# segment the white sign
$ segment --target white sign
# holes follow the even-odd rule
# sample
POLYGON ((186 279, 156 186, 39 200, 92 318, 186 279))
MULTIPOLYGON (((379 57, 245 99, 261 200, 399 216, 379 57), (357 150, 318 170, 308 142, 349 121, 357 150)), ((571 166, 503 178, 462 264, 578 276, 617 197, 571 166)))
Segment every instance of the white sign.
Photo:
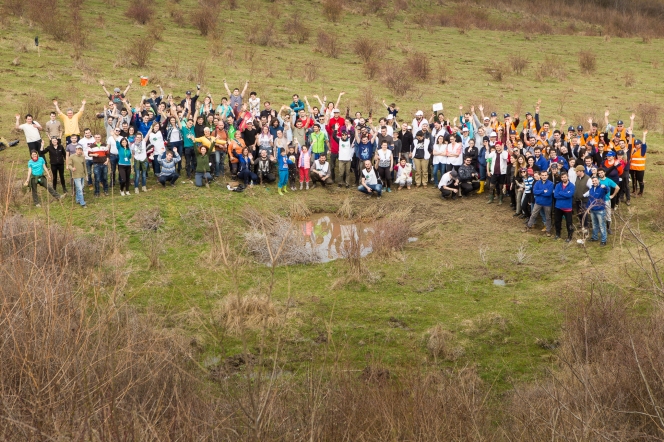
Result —
POLYGON ((440 103, 434 103, 433 106, 433 110, 434 112, 441 111, 443 110, 443 106, 442 102, 440 103))

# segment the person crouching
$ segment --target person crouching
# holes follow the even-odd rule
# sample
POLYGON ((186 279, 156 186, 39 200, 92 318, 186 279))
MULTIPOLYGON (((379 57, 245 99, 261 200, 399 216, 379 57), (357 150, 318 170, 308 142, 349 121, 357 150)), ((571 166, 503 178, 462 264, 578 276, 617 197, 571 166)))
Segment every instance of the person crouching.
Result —
POLYGON ((176 171, 176 165, 181 159, 177 151, 176 147, 172 152, 169 150, 165 151, 158 159, 159 164, 161 167, 161 172, 159 176, 159 181, 164 188, 167 181, 173 186, 179 177, 179 175, 176 171))

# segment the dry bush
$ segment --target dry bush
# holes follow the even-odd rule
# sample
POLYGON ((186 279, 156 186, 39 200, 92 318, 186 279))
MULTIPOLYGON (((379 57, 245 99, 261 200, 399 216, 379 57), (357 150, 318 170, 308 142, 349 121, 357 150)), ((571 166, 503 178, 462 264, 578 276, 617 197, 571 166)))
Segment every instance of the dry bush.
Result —
POLYGON ((0 15, 5 16, 10 16, 19 17, 23 16, 25 9, 26 3, 21 0, 5 0, 0 7, 0 15))
POLYGON ((406 60, 406 65, 411 77, 415 78, 422 81, 426 81, 430 75, 430 65, 427 54, 419 52, 416 52, 409 55, 406 60))
POLYGON ((496 337, 500 337, 508 333, 510 327, 508 319, 496 312, 488 312, 476 316, 472 319, 463 320, 461 324, 464 329, 464 333, 471 337, 486 336, 495 338, 496 337))
POLYGON ((504 64, 500 62, 494 61, 491 65, 486 67, 485 70, 490 76, 494 81, 501 82, 507 74, 507 70, 504 64))
POLYGON ((382 46, 380 42, 369 39, 364 38, 356 39, 353 45, 353 50, 356 55, 360 58, 362 62, 366 63, 376 58, 381 56, 383 52, 382 46))
POLYGON ((152 38, 157 41, 163 41, 163 31, 164 29, 162 24, 160 23, 153 22, 148 28, 148 35, 152 38))
POLYGON ((202 36, 206 36, 215 30, 218 24, 219 10, 212 5, 202 4, 192 12, 190 17, 190 21, 195 28, 198 29, 202 36))
POLYGON ((361 109, 365 110, 369 112, 373 110, 378 102, 378 99, 373 89, 369 84, 360 90, 358 99, 358 103, 361 109))
POLYGON ((435 72, 435 76, 439 84, 444 84, 448 83, 450 79, 449 76, 449 70, 447 64, 444 62, 438 62, 434 71, 435 72))
POLYGON ((379 62, 375 60, 371 60, 364 64, 363 68, 364 72, 367 77, 367 79, 372 80, 379 76, 381 72, 381 66, 379 62))
POLYGON ((64 12, 63 11, 58 0, 36 0, 30 3, 30 7, 27 11, 29 18, 39 25, 44 32, 52 36, 54 40, 62 42, 68 40, 71 34, 71 19, 70 14, 74 12, 78 13, 78 7, 70 7, 68 11, 64 12))
POLYGON ((625 87, 632 87, 635 85, 636 81, 634 73, 630 71, 628 71, 623 74, 623 78, 625 87))
POLYGON ((131 228, 137 231, 150 232, 156 232, 162 227, 165 222, 160 213, 159 207, 155 207, 151 208, 140 209, 128 220, 127 225, 131 228))
POLYGON ((125 53, 121 55, 129 60, 132 63, 141 69, 147 65, 155 44, 154 40, 150 38, 136 38, 131 40, 131 41, 125 53))
POLYGON ((259 262, 273 266, 316 263, 321 260, 313 248, 307 246, 300 235, 296 235, 293 223, 287 219, 275 214, 262 213, 252 208, 246 208, 241 215, 248 225, 244 237, 244 245, 247 251, 255 257, 259 262))
POLYGON ((271 21, 266 23, 259 22, 254 24, 250 29, 247 37, 247 41, 252 44, 255 44, 260 46, 277 47, 284 46, 279 38, 277 30, 273 22, 271 21))
POLYGON ((544 62, 540 63, 535 70, 535 79, 538 81, 542 81, 547 78, 553 78, 559 81, 564 81, 567 76, 567 72, 564 66, 564 64, 561 58, 556 56, 550 57, 547 56, 544 62))
POLYGON ((593 74, 596 70, 596 56, 594 52, 590 51, 581 51, 578 53, 579 61, 579 65, 582 72, 586 74, 593 74))
POLYGON ((156 231, 145 231, 141 238, 141 250, 148 260, 148 269, 153 270, 160 269, 162 265, 160 257, 165 253, 165 243, 166 239, 165 235, 156 231))
POLYGON ((128 18, 134 21, 139 24, 144 25, 151 21, 155 13, 154 4, 152 0, 134 0, 130 2, 129 1, 129 5, 124 15, 128 18))
POLYGON ((636 113, 640 120, 640 125, 642 129, 650 130, 654 130, 658 128, 660 121, 660 116, 661 108, 659 105, 648 103, 642 103, 637 106, 636 113))
POLYGON ((281 314, 271 299, 266 296, 248 295, 249 296, 230 295, 221 300, 213 314, 216 320, 221 323, 225 330, 232 335, 238 336, 247 330, 252 330, 277 327, 282 325, 286 315, 281 314))
POLYGON ((301 221, 309 219, 312 213, 307 204, 305 200, 298 198, 291 201, 289 209, 289 215, 291 219, 301 221))
POLYGON ((404 222, 404 218, 395 212, 390 218, 384 218, 375 222, 373 226, 373 234, 371 238, 371 245, 372 253, 382 257, 389 256, 394 252, 402 251, 408 241, 408 239, 411 235, 409 224, 404 222))
POLYGON ((394 8, 395 12, 407 11, 409 9, 409 5, 408 0, 395 0, 394 3, 394 8))
POLYGON ((336 212, 337 216, 344 219, 353 219, 355 211, 352 205, 352 197, 347 197, 343 200, 342 204, 336 212))
POLYGON ((194 67, 192 70, 188 71, 187 76, 187 80, 194 83, 199 84, 204 84, 207 72, 207 59, 201 59, 194 67))
POLYGON ((653 212, 652 224, 653 228, 657 231, 664 231, 664 210, 660 210, 663 206, 664 202, 664 179, 660 179, 657 188, 658 189, 656 199, 657 202, 654 207, 656 208, 653 212))
POLYGON ((528 58, 518 54, 514 54, 509 56, 508 60, 512 70, 516 75, 523 75, 524 70, 527 68, 530 62, 528 58))
POLYGON ((340 247, 340 254, 344 259, 348 267, 348 276, 355 280, 359 280, 366 271, 363 261, 363 257, 362 255, 363 249, 356 226, 354 224, 351 228, 351 233, 348 239, 343 242, 340 247))
POLYGON ((334 23, 339 22, 343 16, 343 1, 335 0, 322 0, 321 5, 322 5, 323 15, 330 21, 334 23))
POLYGON ((187 22, 185 17, 185 13, 184 9, 173 4, 169 4, 168 11, 169 9, 169 14, 171 18, 176 26, 181 28, 185 27, 187 22))
POLYGON ((19 112, 22 119, 26 114, 31 114, 34 120, 44 124, 47 122, 40 118, 48 119, 48 115, 53 107, 52 102, 45 97, 41 92, 31 91, 27 93, 19 112))
POLYGON ((316 45, 314 50, 332 58, 338 58, 342 51, 342 47, 336 34, 330 33, 320 30, 317 35, 316 45))
POLYGON ((425 335, 426 345, 427 349, 434 358, 435 359, 441 359, 450 361, 454 361, 464 354, 464 350, 463 347, 457 344, 454 334, 444 328, 440 323, 428 329, 425 335))
POLYGON ((385 85, 394 96, 401 97, 405 96, 413 87, 412 83, 410 79, 410 74, 405 67, 397 65, 386 65, 383 71, 383 81, 385 85))
POLYGON ((384 13, 381 16, 385 24, 388 29, 392 29, 395 18, 395 15, 388 11, 384 13))
POLYGON ((236 10, 238 6, 237 5, 237 0, 228 0, 228 9, 231 10, 236 10))
POLYGON ((290 43, 302 44, 308 41, 310 37, 311 32, 309 27, 305 21, 300 19, 299 15, 295 14, 284 21, 283 27, 283 31, 288 37, 290 43))
POLYGON ((664 311, 660 303, 654 303, 647 316, 634 310, 632 294, 624 296, 599 279, 587 282, 590 293, 578 291, 564 301, 565 305, 562 345, 557 354, 561 362, 549 378, 535 385, 518 387, 507 411, 512 420, 506 425, 511 436, 517 435, 520 440, 570 440, 581 434, 592 435, 592 440, 657 440, 664 430, 664 423, 656 417, 660 412, 659 406, 664 400, 664 384, 660 378, 664 368, 664 311))

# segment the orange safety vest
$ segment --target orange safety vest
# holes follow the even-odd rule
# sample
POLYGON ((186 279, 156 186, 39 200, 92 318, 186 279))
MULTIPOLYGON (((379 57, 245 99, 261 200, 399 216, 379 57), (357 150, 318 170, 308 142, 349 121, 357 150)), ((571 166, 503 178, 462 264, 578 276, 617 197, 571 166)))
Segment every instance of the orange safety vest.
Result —
POLYGON ((620 131, 616 128, 611 136, 611 139, 616 136, 614 135, 618 133, 620 134, 620 139, 625 140, 626 140, 626 130, 623 126, 623 129, 620 131))
POLYGON ((644 171, 646 164, 646 158, 645 154, 641 156, 641 145, 632 147, 631 155, 630 170, 635 170, 644 171))
POLYGON ((584 133, 581 137, 581 145, 583 146, 587 146, 585 145, 590 144, 590 141, 594 141, 594 145, 597 146, 599 142, 599 133, 594 136, 593 136, 589 133, 584 133))

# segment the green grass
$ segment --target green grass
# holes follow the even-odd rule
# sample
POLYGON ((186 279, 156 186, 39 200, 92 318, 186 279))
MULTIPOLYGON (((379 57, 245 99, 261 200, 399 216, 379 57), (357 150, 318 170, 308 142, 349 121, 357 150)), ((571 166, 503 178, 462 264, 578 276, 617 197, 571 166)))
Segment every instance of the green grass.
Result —
MULTIPOLYGON (((336 96, 341 89, 347 92, 342 105, 356 109, 369 87, 374 97, 398 102, 401 118, 409 117, 417 108, 429 109, 432 102, 443 101, 448 115, 456 116, 459 104, 484 104, 487 111, 526 113, 542 98, 542 119, 582 123, 591 115, 602 119, 605 107, 612 110, 611 120, 624 119, 641 103, 662 104, 664 92, 659 73, 660 54, 653 50, 659 43, 645 44, 640 40, 556 35, 525 38, 524 34, 443 28, 429 32, 408 22, 411 13, 400 13, 392 30, 376 17, 346 14, 340 24, 326 23, 315 3, 250 3, 261 12, 248 13, 242 4, 238 10, 221 13, 222 48, 232 50, 233 67, 224 56, 212 56, 206 51, 210 41, 191 28, 176 28, 162 7, 158 19, 166 29, 146 69, 113 66, 129 39, 146 35, 147 27, 134 26, 122 15, 127 2, 110 9, 101 2, 87 0, 83 12, 88 21, 88 44, 81 62, 72 60, 68 46, 41 35, 41 58, 33 49, 32 40, 38 31, 15 19, 6 21, 0 43, 0 58, 4 80, 0 90, 4 104, 0 111, 3 136, 11 132, 14 114, 21 109, 29 91, 60 99, 62 107, 88 99, 88 116, 106 101, 96 80, 103 78, 108 86, 124 85, 130 76, 136 81, 128 96, 135 103, 147 89, 138 87, 138 75, 148 75, 177 97, 195 83, 171 74, 175 62, 186 72, 203 59, 208 60, 203 92, 212 92, 217 102, 223 94, 223 77, 233 87, 248 79, 261 98, 277 104, 288 103, 292 94, 336 96), (399 61, 412 49, 428 49, 433 71, 429 82, 417 82, 415 90, 405 97, 392 97, 379 80, 366 81, 358 58, 349 50, 354 39, 368 36, 383 39, 388 47, 385 59, 399 61), (309 43, 272 48, 247 45, 245 36, 252 16, 279 8, 282 18, 300 12, 315 32, 309 43), (492 58, 504 63, 513 52, 525 53, 532 62, 521 77, 509 73, 502 82, 493 82, 483 69, 492 58), (316 30, 324 28, 339 35, 345 49, 339 59, 328 59, 313 50, 316 30), (568 74, 566 80, 535 81, 534 68, 551 55, 559 57, 568 74), (593 75, 581 75, 576 56, 581 49, 597 53, 599 70, 593 75), (300 66, 309 59, 318 65, 319 78, 312 84, 304 81, 300 66), (440 62, 446 66, 447 83, 439 84, 440 62), (625 87, 624 74, 633 74, 636 86, 625 87), (24 43, 29 52, 14 52, 24 43), (103 26, 95 25, 98 16, 103 15, 103 26), (20 65, 10 64, 18 55, 20 65)), ((289 370, 301 370, 324 346, 316 338, 332 329, 330 345, 341 362, 358 369, 375 362, 396 371, 413 367, 476 365, 483 378, 505 389, 511 380, 533 380, 550 361, 550 351, 536 346, 536 339, 554 339, 559 335, 561 296, 583 281, 578 264, 588 267, 588 255, 574 245, 568 248, 533 233, 522 238, 521 223, 513 219, 508 208, 487 208, 482 197, 453 204, 441 202, 434 189, 387 195, 380 202, 389 209, 413 204, 415 219, 434 218, 440 223, 407 247, 401 259, 366 259, 372 280, 365 283, 346 282, 346 263, 340 260, 324 264, 276 268, 275 301, 284 306, 289 296, 296 302, 284 331, 282 361, 289 370), (428 355, 424 338, 426 330, 439 323, 453 334, 466 353, 454 362, 436 362, 428 355), (471 325, 490 312, 503 318, 507 326, 477 331, 471 325), (524 238, 531 256, 528 265, 515 265, 511 259, 524 238), (488 245, 488 264, 485 268, 478 254, 479 245, 488 245), (507 287, 493 286, 495 277, 507 280, 507 287)), ((234 336, 212 341, 186 313, 194 308, 207 315, 232 286, 227 274, 205 261, 210 247, 205 227, 188 210, 214 210, 221 213, 237 251, 244 225, 237 215, 245 205, 285 213, 288 200, 299 198, 321 211, 335 211, 349 192, 316 190, 279 197, 260 188, 237 195, 222 188, 197 189, 190 185, 178 185, 176 189, 156 189, 144 194, 95 200, 88 193, 89 209, 85 212, 69 203, 50 206, 50 216, 59 223, 69 223, 91 234, 106 234, 114 230, 125 243, 129 278, 123 294, 137 307, 164 315, 169 325, 201 338, 205 355, 229 355, 241 351, 243 342, 234 336), (127 224, 138 210, 159 205, 164 222, 163 232, 147 241, 163 241, 162 269, 147 270, 146 238, 127 224)), ((652 154, 648 158, 647 196, 632 207, 644 220, 656 209, 652 192, 664 169, 654 163, 663 156, 652 154)), ((241 292, 264 293, 271 274, 268 267, 253 263, 241 269, 241 292)), ((593 251, 592 266, 613 266, 628 259, 625 250, 593 251)), ((25 143, 0 155, 1 162, 26 161, 25 143)), ((662 133, 651 131, 648 137, 650 148, 659 148, 662 133)), ((45 211, 23 207, 27 215, 43 217, 45 211)), ((192 8, 194 1, 182 0, 183 8, 192 8)), ((378 116, 379 103, 373 102, 374 113, 378 116)))

